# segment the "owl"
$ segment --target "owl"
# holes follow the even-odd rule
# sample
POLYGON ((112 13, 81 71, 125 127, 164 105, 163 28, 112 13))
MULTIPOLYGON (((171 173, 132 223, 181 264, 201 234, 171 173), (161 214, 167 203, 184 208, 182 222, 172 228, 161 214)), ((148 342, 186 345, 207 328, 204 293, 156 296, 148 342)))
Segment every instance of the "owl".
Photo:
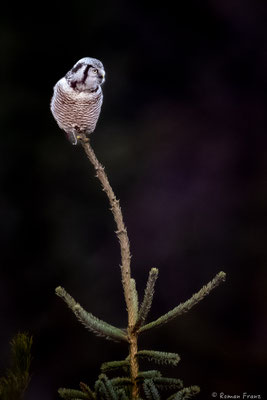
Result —
POLYGON ((103 65, 99 60, 92 58, 86 57, 79 60, 67 74, 55 84, 51 105, 51 111, 59 127, 64 130, 69 140, 73 145, 77 144, 79 133, 83 132, 87 135, 93 132, 99 117, 103 100, 103 95, 101 87, 105 80, 105 73, 103 65))

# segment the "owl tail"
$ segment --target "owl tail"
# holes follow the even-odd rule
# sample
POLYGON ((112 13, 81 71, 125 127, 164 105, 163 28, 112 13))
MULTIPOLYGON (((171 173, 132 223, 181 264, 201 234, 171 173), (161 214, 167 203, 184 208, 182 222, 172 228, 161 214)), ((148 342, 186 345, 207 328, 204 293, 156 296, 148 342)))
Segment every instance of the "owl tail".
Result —
POLYGON ((73 131, 70 131, 66 132, 66 134, 67 138, 72 145, 77 145, 77 139, 76 135, 73 131))

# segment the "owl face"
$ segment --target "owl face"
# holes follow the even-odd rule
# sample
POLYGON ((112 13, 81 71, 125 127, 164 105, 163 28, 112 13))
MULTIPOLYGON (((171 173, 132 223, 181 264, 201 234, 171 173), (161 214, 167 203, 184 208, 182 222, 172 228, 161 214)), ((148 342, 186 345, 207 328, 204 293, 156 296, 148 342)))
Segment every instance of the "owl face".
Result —
POLYGON ((76 91, 81 92, 96 92, 100 86, 104 83, 105 79, 105 73, 103 65, 99 60, 92 58, 81 58, 66 75, 65 77, 70 87, 76 91))

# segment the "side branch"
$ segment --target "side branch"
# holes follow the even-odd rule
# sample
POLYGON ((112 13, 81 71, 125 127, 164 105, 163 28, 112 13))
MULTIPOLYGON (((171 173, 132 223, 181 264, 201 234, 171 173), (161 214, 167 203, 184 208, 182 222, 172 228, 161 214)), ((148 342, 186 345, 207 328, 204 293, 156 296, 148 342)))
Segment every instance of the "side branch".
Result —
POLYGON ((151 306, 153 298, 155 285, 158 275, 158 269, 154 268, 152 268, 149 273, 149 275, 145 291, 144 298, 139 311, 137 320, 134 327, 134 331, 136 331, 144 324, 151 306))
POLYGON ((122 282, 124 291, 124 295, 128 312, 128 317, 129 325, 133 325, 134 321, 134 315, 132 303, 131 292, 131 279, 130 260, 131 262, 130 245, 129 240, 125 224, 124 223, 119 201, 116 197, 110 184, 107 176, 104 170, 104 168, 98 160, 90 144, 89 139, 84 133, 80 133, 80 140, 86 154, 89 160, 92 164, 96 172, 96 176, 102 184, 103 189, 107 196, 110 204, 112 213, 117 227, 116 234, 118 238, 120 246, 121 252, 121 266, 122 282))
POLYGON ((143 332, 152 328, 160 326, 166 323, 180 315, 188 311, 195 305, 205 298, 208 294, 222 282, 225 281, 226 274, 221 271, 214 278, 214 279, 200 289, 200 291, 194 294, 190 299, 185 302, 180 304, 176 307, 156 320, 150 323, 145 325, 139 329, 139 332, 143 332))
POLYGON ((104 321, 96 317, 82 308, 79 303, 76 302, 69 293, 67 293, 65 289, 60 286, 56 288, 56 294, 63 299, 68 306, 73 312, 81 323, 88 329, 90 330, 98 336, 101 336, 111 340, 118 341, 123 341, 127 342, 128 340, 126 333, 120 329, 111 325, 104 321))

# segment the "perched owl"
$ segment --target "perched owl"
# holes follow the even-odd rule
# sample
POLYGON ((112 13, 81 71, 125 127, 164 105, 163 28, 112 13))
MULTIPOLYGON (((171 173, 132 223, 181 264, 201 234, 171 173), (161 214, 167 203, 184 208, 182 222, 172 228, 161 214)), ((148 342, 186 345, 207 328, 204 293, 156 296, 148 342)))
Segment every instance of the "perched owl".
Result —
POLYGON ((66 132, 68 138, 73 145, 77 145, 77 136, 81 132, 88 134, 94 131, 101 109, 103 99, 103 95, 101 86, 105 80, 105 73, 103 65, 99 60, 87 57, 79 60, 65 76, 57 82, 54 88, 54 93, 51 102, 51 111, 60 128, 66 132))

